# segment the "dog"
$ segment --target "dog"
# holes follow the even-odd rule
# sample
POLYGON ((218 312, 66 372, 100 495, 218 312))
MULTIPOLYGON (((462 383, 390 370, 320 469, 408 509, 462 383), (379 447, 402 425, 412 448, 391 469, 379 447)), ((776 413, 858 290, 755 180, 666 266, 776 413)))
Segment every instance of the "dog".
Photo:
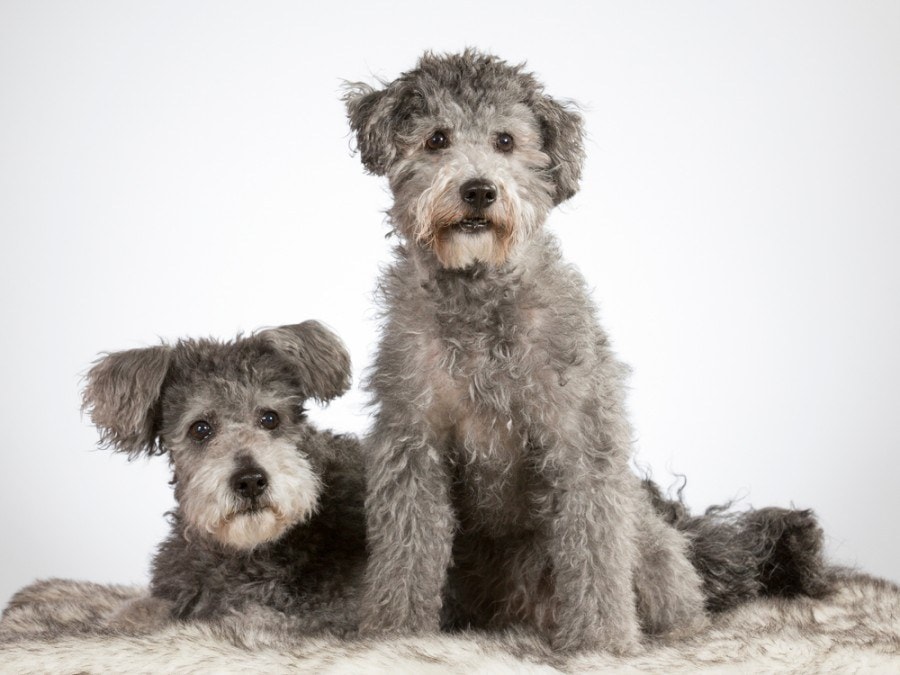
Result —
POLYGON ((814 592, 819 578, 820 531, 811 513, 779 510, 759 517, 775 526, 709 527, 704 533, 727 547, 700 548, 687 530, 700 524, 662 504, 630 469, 632 432, 623 406, 626 369, 613 354, 581 275, 563 260, 554 237, 541 227, 552 209, 577 193, 584 157, 582 119, 572 107, 552 98, 524 67, 470 49, 455 55, 424 54, 415 68, 377 89, 363 83, 348 83, 345 99, 350 126, 367 172, 387 177, 394 201, 387 214, 399 241, 392 265, 384 271, 379 289, 384 318, 378 350, 366 384, 374 403, 373 427, 365 442, 368 461, 366 511, 369 552, 360 625, 364 633, 414 633, 458 626, 497 627, 524 622, 538 626, 559 650, 601 648, 617 654, 638 651, 643 634, 672 638, 694 633, 707 623, 707 610, 768 590, 761 568, 780 556, 793 588, 814 592), (738 530, 759 535, 725 540, 738 530), (704 569, 708 554, 721 559, 704 569), (723 586, 710 579, 722 572, 723 586))
MULTIPOLYGON (((240 641, 254 634, 254 625, 268 632, 279 629, 288 639, 323 631, 349 638, 357 634, 360 592, 366 558, 363 508, 364 462, 356 437, 317 431, 305 419, 303 405, 310 397, 325 402, 341 394, 349 384, 350 359, 339 339, 315 321, 309 321, 226 342, 196 340, 113 353, 102 357, 88 372, 83 404, 101 431, 101 444, 133 457, 166 454, 172 467, 177 506, 171 515, 172 529, 153 559, 150 594, 127 602, 106 620, 106 628, 133 634, 147 633, 175 620, 232 621, 228 634, 240 641)), ((691 517, 680 501, 668 500, 649 480, 644 486, 659 514, 689 535, 692 563, 702 573, 708 606, 721 610, 770 588, 768 577, 793 566, 781 564, 769 542, 792 542, 791 537, 813 537, 816 531, 805 527, 809 514, 773 509, 739 515, 720 513, 691 517)), ((456 598, 469 598, 483 586, 458 577, 449 593, 456 598)), ((490 625, 491 612, 471 620, 471 625, 490 625)), ((792 548, 810 552, 816 548, 805 542, 792 548)))
POLYGON ((350 357, 340 340, 318 322, 277 327, 229 342, 190 340, 105 355, 88 372, 83 404, 102 433, 102 444, 132 457, 165 454, 170 462, 177 505, 171 515, 171 531, 153 558, 149 596, 132 601, 108 620, 112 628, 141 633, 176 620, 194 619, 209 621, 240 614, 245 635, 255 620, 270 629, 279 625, 292 633, 352 634, 357 628, 359 580, 366 560, 362 462, 357 439, 316 430, 306 419, 304 404, 310 399, 326 402, 346 391, 350 381, 350 357))

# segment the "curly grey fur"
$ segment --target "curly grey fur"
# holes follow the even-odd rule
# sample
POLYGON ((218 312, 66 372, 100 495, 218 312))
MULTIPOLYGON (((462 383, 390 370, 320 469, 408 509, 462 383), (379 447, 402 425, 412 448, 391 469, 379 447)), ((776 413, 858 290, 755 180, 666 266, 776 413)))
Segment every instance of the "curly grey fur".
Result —
POLYGON ((622 654, 636 650, 643 632, 671 636, 690 634, 705 624, 703 582, 690 561, 692 540, 661 517, 629 467, 632 434, 624 409, 625 368, 614 356, 580 274, 563 260, 552 236, 541 227, 552 207, 576 193, 584 155, 580 115, 547 95, 534 76, 495 57, 469 50, 455 55, 424 54, 415 68, 380 89, 352 84, 346 96, 348 114, 365 169, 388 178, 395 200, 389 214, 400 241, 393 265, 385 271, 380 288, 384 317, 381 342, 368 383, 376 407, 373 431, 367 439, 368 477, 366 509, 370 550, 361 627, 366 632, 423 632, 443 626, 501 626, 526 621, 541 627, 557 648, 568 649, 599 647, 622 654), (483 195, 466 191, 475 182, 483 195))
POLYGON ((680 499, 667 499, 652 480, 644 479, 644 486, 654 506, 667 522, 686 535, 689 542, 689 557, 701 576, 707 609, 714 612, 726 610, 759 596, 796 596, 823 597, 831 591, 831 579, 823 555, 823 533, 812 511, 769 507, 738 512, 729 510, 729 505, 709 507, 703 515, 693 517, 680 499))
POLYGON ((317 431, 306 420, 302 403, 313 397, 323 400, 339 395, 349 386, 350 358, 338 338, 318 323, 312 321, 268 330, 235 341, 183 340, 176 344, 109 354, 98 361, 88 374, 84 400, 106 443, 133 456, 139 452, 168 454, 178 506, 171 515, 172 530, 153 558, 150 595, 137 598, 110 616, 110 625, 125 632, 143 632, 178 619, 214 619, 236 612, 258 615, 263 622, 306 633, 326 630, 343 634, 357 629, 357 592, 365 558, 362 461, 356 439, 317 431), (265 485, 257 495, 235 485, 244 472, 263 478, 265 485), (198 419, 212 428, 207 438, 199 440, 190 435, 198 419), (280 421, 274 429, 263 425, 262 415, 275 413, 280 421))
MULTIPOLYGON (((251 625, 298 634, 329 632, 345 635, 355 633, 365 552, 362 494, 364 490, 363 463, 357 439, 313 430, 305 421, 301 404, 308 398, 338 395, 348 384, 350 364, 346 351, 336 337, 315 322, 271 329, 226 343, 209 340, 182 340, 175 344, 110 354, 98 361, 87 377, 84 404, 100 427, 106 443, 124 452, 169 453, 179 506, 171 515, 172 530, 154 558, 150 591, 107 610, 101 622, 110 629, 133 635, 161 628, 178 618, 214 621, 241 614, 245 634, 251 625), (288 504, 314 502, 316 513, 301 509, 275 533, 251 522, 239 538, 211 530, 205 513, 220 511, 221 491, 202 492, 195 476, 209 474, 225 483, 236 468, 251 459, 274 471, 283 454, 306 458, 316 480, 309 482, 290 474, 273 505, 288 514, 288 504), (209 440, 197 444, 184 436, 198 415, 216 428, 209 440), (280 408, 282 423, 276 431, 258 429, 259 407, 280 408)), ((751 516, 732 521, 714 514, 692 519, 678 502, 666 501, 650 482, 646 484, 659 512, 689 534, 694 563, 702 573, 718 610, 726 606, 726 598, 743 599, 764 592, 761 571, 770 552, 756 546, 751 516), (742 564, 752 558, 755 568, 742 564)), ((491 597, 511 585, 505 565, 512 556, 505 549, 480 549, 485 569, 498 565, 499 574, 491 579, 461 559, 447 594, 459 614, 447 620, 448 625, 492 626, 497 623, 491 597)), ((282 463, 282 473, 297 466, 282 463)))

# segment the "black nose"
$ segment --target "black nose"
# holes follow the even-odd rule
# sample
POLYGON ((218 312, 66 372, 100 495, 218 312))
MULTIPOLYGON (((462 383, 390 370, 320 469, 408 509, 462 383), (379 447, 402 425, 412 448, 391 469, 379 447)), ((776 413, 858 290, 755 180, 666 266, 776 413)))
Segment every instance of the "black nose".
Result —
POLYGON ((473 179, 464 183, 459 190, 463 201, 468 204, 479 210, 485 209, 495 202, 497 195, 497 190, 495 186, 483 179, 473 179))
POLYGON ((238 469, 231 477, 231 487, 234 492, 243 498, 252 499, 257 497, 265 491, 268 481, 266 473, 261 469, 256 467, 238 469))

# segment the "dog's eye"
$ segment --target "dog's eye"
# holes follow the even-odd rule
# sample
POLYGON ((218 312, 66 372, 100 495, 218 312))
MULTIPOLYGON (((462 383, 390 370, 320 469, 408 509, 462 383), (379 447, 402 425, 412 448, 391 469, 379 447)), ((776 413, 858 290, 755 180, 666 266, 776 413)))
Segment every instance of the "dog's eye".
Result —
POLYGON ((496 148, 501 152, 509 152, 513 150, 514 146, 514 139, 509 133, 498 133, 495 143, 496 148))
POLYGON ((425 144, 426 148, 433 151, 443 149, 449 145, 449 141, 446 135, 443 131, 437 130, 426 140, 425 144))
POLYGON ((203 420, 198 420, 191 424, 188 433, 192 439, 198 442, 203 442, 211 436, 213 430, 211 425, 207 422, 203 420))
POLYGON ((277 413, 273 411, 266 411, 261 414, 259 421, 260 425, 266 429, 273 430, 277 428, 280 423, 280 419, 277 413))

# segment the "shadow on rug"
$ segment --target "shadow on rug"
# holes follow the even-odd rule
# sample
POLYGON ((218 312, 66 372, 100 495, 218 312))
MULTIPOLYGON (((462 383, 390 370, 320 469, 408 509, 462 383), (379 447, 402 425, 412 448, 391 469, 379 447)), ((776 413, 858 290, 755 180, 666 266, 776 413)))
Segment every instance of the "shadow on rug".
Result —
POLYGON ((61 580, 41 581, 25 588, 13 597, 0 620, 0 663, 4 672, 100 673, 105 672, 309 672, 324 673, 384 672, 537 673, 570 672, 660 673, 715 672, 794 672, 799 673, 900 672, 900 586, 864 575, 841 572, 837 577, 835 593, 826 599, 762 599, 715 616, 711 628, 690 639, 671 644, 652 643, 639 655, 620 659, 603 653, 584 653, 564 658, 551 652, 540 638, 524 630, 496 634, 472 633, 382 640, 341 640, 330 637, 302 637, 291 633, 288 624, 262 629, 235 613, 215 623, 180 623, 151 634, 129 635, 102 628, 104 620, 125 602, 144 593, 144 589, 61 580))

